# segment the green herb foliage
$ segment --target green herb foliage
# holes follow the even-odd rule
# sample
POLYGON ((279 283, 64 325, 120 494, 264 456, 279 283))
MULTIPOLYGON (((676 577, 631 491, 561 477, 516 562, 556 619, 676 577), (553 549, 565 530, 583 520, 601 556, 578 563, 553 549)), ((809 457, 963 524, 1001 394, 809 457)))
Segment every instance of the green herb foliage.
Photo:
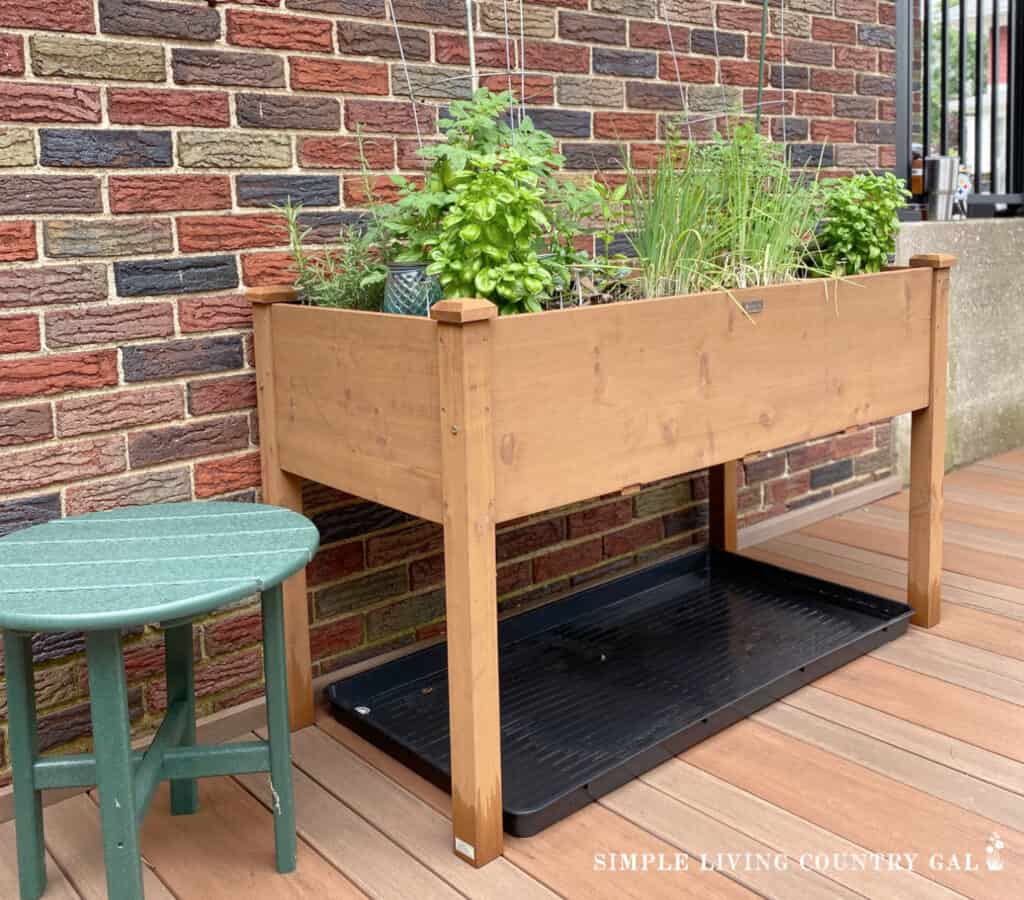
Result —
POLYGON ((280 210, 286 218, 291 253, 297 275, 295 284, 302 302, 309 305, 358 310, 381 310, 387 271, 375 252, 373 236, 354 226, 342 226, 337 245, 319 250, 314 254, 306 253, 305 244, 312 229, 303 225, 301 219, 302 207, 289 201, 280 210))
POLYGON ((898 211, 910 196, 903 182, 890 172, 878 175, 866 173, 828 184, 825 202, 825 218, 818 237, 821 268, 831 273, 851 275, 881 271, 895 250, 895 240, 899 227, 898 211))

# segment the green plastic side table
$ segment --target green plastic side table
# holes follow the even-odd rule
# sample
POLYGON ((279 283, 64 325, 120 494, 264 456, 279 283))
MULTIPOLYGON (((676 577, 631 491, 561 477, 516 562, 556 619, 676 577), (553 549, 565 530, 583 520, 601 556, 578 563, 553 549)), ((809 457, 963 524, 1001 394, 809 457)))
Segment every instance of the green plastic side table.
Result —
POLYGON ((109 897, 117 900, 143 898, 139 827, 160 781, 170 780, 172 814, 185 816, 198 810, 197 778, 269 771, 271 777, 278 872, 292 872, 297 864, 281 581, 308 564, 319 543, 317 529, 300 514, 270 506, 221 502, 136 507, 59 520, 14 533, 0 541, 0 627, 4 633, 10 751, 13 768, 20 889, 23 900, 36 900, 46 889, 41 790, 98 786, 109 897), (193 619, 256 593, 261 593, 269 741, 206 747, 196 745, 193 619), (85 632, 95 753, 40 758, 38 747, 31 636, 34 632, 85 632), (167 714, 145 754, 132 752, 121 630, 155 623, 164 626, 167 676, 167 714))

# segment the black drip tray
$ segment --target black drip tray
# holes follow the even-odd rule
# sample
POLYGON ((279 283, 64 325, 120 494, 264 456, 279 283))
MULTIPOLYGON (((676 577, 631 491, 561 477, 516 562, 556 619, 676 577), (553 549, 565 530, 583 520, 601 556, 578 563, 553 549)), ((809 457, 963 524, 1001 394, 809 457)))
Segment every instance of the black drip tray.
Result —
MULTIPOLYGON (((505 829, 513 835, 529 836, 718 731, 805 684, 904 633, 912 610, 906 605, 726 553, 698 551, 502 621, 499 627, 504 811, 505 829)), ((328 692, 337 719, 442 788, 450 789, 449 725, 445 644, 439 644, 332 685, 328 692)))

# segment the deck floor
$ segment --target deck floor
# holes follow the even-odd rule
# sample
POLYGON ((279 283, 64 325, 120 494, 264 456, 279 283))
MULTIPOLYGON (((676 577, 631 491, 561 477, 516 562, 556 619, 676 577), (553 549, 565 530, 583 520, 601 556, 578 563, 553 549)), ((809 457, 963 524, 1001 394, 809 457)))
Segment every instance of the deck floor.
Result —
MULTIPOLYGON (((635 898, 724 897, 1018 898, 1024 896, 1024 449, 951 474, 947 481, 943 624, 927 632, 919 629, 784 699, 530 839, 507 839, 505 858, 477 871, 450 854, 449 798, 326 717, 295 737, 294 751, 300 846, 298 873, 284 878, 274 873, 268 784, 264 776, 204 781, 201 813, 185 820, 166 815, 166 792, 158 798, 143 830, 148 898, 416 898, 635 898), (1002 871, 990 871, 985 847, 1000 838, 1002 871), (899 855, 878 861, 867 853, 899 855), (702 870, 702 853, 714 870, 702 870)), ((767 542, 748 551, 751 556, 901 600, 904 595, 906 493, 767 542)), ((106 897, 96 804, 84 794, 46 811, 52 898, 106 897)), ((0 825, 0 898, 17 897, 13 825, 0 825)))

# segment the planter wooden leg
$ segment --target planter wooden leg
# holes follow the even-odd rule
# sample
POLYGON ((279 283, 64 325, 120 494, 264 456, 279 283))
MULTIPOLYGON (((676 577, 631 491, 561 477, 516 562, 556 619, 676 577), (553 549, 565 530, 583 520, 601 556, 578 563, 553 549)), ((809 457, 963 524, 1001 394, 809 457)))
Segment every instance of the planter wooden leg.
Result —
POLYGON ((711 545, 719 549, 736 552, 737 548, 737 461, 730 461, 710 467, 708 471, 709 485, 709 538, 711 545))
MULTIPOLYGON (((260 295, 250 295, 253 301, 255 363, 258 389, 257 396, 261 443, 262 487, 264 502, 302 512, 302 493, 301 478, 283 470, 280 465, 276 413, 273 349, 271 338, 271 319, 274 303, 286 298, 290 294, 270 291, 260 295)), ((315 720, 305 571, 303 569, 283 583, 285 636, 286 640, 290 722, 293 731, 313 725, 315 720)))
POLYGON ((932 305, 931 377, 928 406, 912 413, 908 572, 908 601, 914 610, 913 624, 931 628, 939 623, 943 543, 943 486, 944 470, 948 324, 948 302, 950 269, 955 262, 955 257, 943 254, 927 254, 911 258, 910 265, 933 268, 932 305))
POLYGON ((479 868, 503 853, 500 721, 497 633, 494 446, 491 419, 491 353, 489 319, 496 315, 496 308, 486 301, 454 300, 435 304, 431 316, 439 321, 439 348, 450 720, 454 845, 456 854, 479 868))

